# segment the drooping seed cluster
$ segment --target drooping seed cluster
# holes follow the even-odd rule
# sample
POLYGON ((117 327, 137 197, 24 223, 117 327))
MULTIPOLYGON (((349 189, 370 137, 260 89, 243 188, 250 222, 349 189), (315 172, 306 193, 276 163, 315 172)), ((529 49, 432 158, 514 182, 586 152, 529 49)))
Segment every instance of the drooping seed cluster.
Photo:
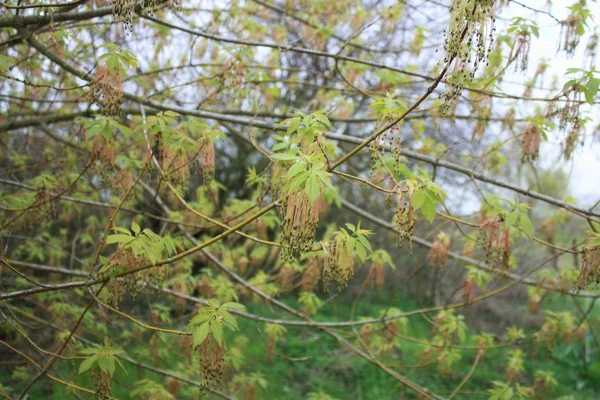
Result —
POLYGON ((283 233, 281 243, 285 246, 282 251, 282 258, 288 262, 304 253, 310 251, 312 247, 319 218, 319 214, 321 207, 321 196, 318 196, 314 203, 310 201, 307 194, 303 191, 300 191, 292 193, 288 196, 283 223, 283 233))
POLYGON ((487 62, 487 57, 491 51, 494 39, 492 34, 495 30, 494 4, 496 0, 454 0, 450 8, 451 15, 448 29, 445 34, 444 48, 445 52, 444 62, 447 63, 454 59, 457 59, 452 79, 447 81, 447 92, 443 97, 445 101, 445 112, 450 111, 452 101, 459 95, 465 80, 473 79, 480 65, 487 62))
POLYGON ((579 275, 575 284, 575 289, 578 290, 591 286, 595 286, 600 284, 600 247, 594 247, 587 243, 582 250, 582 266, 579 275))
POLYGON ((115 116, 120 115, 123 101, 123 92, 121 74, 118 68, 109 68, 105 65, 99 65, 91 84, 91 99, 100 106, 103 113, 108 116, 115 116))
POLYGON ((224 359, 224 353, 222 348, 213 337, 210 333, 203 342, 195 348, 198 352, 200 363, 200 385, 205 390, 217 390, 221 388, 223 383, 224 359))
POLYGON ((354 258, 348 251, 346 245, 347 236, 339 234, 329 242, 323 245, 324 258, 323 267, 323 281, 325 290, 328 290, 330 284, 334 281, 338 283, 338 288, 341 289, 347 286, 347 282, 354 276, 354 258))
POLYGON ((523 133, 522 142, 522 162, 530 162, 534 161, 538 158, 541 141, 542 134, 541 130, 538 125, 532 123, 527 127, 523 133))
POLYGON ((437 266, 438 268, 442 268, 446 264, 451 240, 450 241, 450 236, 443 232, 440 232, 433 243, 433 245, 430 249, 428 256, 428 263, 433 266, 437 266))
POLYGON ((105 400, 112 399, 112 393, 110 385, 110 376, 105 372, 101 371, 95 368, 92 372, 94 387, 96 394, 95 398, 98 400, 105 400))
POLYGON ((409 244, 412 249, 412 237, 416 220, 412 203, 412 198, 414 190, 413 185, 409 184, 405 185, 400 185, 397 190, 397 200, 396 211, 394 219, 394 224, 398 234, 398 245, 402 247, 406 239, 409 239, 409 244))
POLYGON ((511 250, 510 231, 497 217, 490 217, 484 219, 479 228, 479 234, 478 241, 484 248, 486 263, 494 267, 498 267, 505 271, 509 269, 510 254, 511 250))

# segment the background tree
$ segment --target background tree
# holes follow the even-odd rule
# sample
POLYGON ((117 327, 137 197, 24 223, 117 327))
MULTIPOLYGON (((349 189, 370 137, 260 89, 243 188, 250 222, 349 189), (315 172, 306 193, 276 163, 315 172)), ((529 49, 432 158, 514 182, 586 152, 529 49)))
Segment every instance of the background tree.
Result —
POLYGON ((0 16, 0 105, 0 175, 0 294, 1 334, 0 397, 21 399, 46 397, 172 399, 205 397, 235 399, 429 398, 595 398, 600 388, 600 313, 593 307, 600 294, 600 198, 595 171, 583 162, 593 157, 599 78, 596 68, 598 34, 594 24, 595 1, 578 0, 569 5, 507 0, 398 1, 170 1, 97 0, 65 2, 4 2, 0 16))

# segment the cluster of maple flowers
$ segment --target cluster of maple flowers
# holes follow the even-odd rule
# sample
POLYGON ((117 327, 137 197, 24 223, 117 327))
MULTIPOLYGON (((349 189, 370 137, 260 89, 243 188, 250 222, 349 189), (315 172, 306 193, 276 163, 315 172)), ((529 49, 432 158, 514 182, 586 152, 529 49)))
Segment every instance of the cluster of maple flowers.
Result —
POLYGON ((203 388, 210 389, 214 389, 222 387, 222 383, 224 367, 224 352, 222 346, 217 342, 213 336, 209 334, 201 344, 196 347, 199 356, 200 364, 200 372, 201 380, 200 384, 203 388))
POLYGON ((542 132, 540 128, 537 124, 529 124, 523 133, 522 140, 522 162, 532 162, 538 158, 540 146, 541 142, 542 132))
POLYGON ((398 242, 399 246, 403 246, 406 239, 412 244, 412 238, 414 230, 416 218, 412 202, 412 198, 415 190, 415 186, 412 181, 406 181, 404 185, 399 185, 397 189, 397 197, 396 212, 394 218, 394 223, 396 230, 398 233, 398 242))
POLYGON ((97 69, 91 84, 91 97, 94 102, 100 105, 103 113, 108 116, 120 115, 123 101, 123 93, 121 73, 119 68, 110 68, 104 64, 100 64, 97 69))
POLYGON ((319 215, 321 208, 321 196, 318 196, 313 203, 304 191, 294 191, 288 196, 285 206, 285 212, 283 222, 283 233, 281 242, 284 246, 282 252, 282 259, 289 261, 303 253, 310 251, 313 245, 315 234, 319 219, 319 215))
POLYGON ((575 285, 576 290, 579 290, 585 287, 600 284, 600 246, 590 243, 595 239, 590 239, 584 246, 582 252, 582 266, 575 285))
POLYGON ((492 266, 499 267, 505 271, 509 269, 510 254, 511 250, 510 229, 502 222, 498 216, 492 216, 488 217, 483 214, 481 224, 480 222, 478 241, 484 249, 486 263, 492 266))
MULTIPOLYGON (((376 171, 382 155, 387 145, 390 152, 394 160, 393 166, 397 166, 400 165, 401 148, 401 134, 399 126, 396 124, 378 137, 369 144, 370 156, 370 163, 372 174, 376 171)), ((375 127, 376 132, 379 128, 379 122, 375 127)), ((386 124, 392 121, 384 121, 386 124)))
POLYGON ((446 263, 448 257, 448 253, 451 241, 450 236, 443 232, 439 232, 429 252, 428 257, 428 263, 433 266, 437 266, 438 268, 442 268, 446 263))
POLYGON ((331 240, 323 245, 324 258, 322 275, 324 285, 327 291, 328 286, 334 281, 338 283, 340 289, 344 288, 349 280, 354 276, 354 265, 355 261, 353 255, 349 253, 346 244, 348 236, 340 232, 331 240))
POLYGON ((215 171, 215 152, 214 141, 207 139, 202 139, 199 143, 200 148, 199 151, 199 156, 197 159, 196 164, 197 170, 202 177, 204 185, 208 185, 214 179, 215 171))
POLYGON ((371 284, 373 286, 378 290, 382 290, 384 283, 385 268, 384 267, 384 260, 380 259, 376 259, 372 261, 370 266, 365 279, 367 283, 371 284))
POLYGON ((113 398, 110 384, 111 380, 110 375, 106 372, 96 369, 95 368, 92 372, 93 383, 96 394, 96 399, 101 400, 108 400, 113 398))
POLYGON ((494 10, 495 0, 480 0, 476 1, 466 0, 454 0, 450 8, 450 21, 445 36, 444 46, 445 54, 444 62, 448 63, 456 58, 456 62, 451 77, 446 80, 447 90, 443 96, 444 102, 444 112, 449 112, 455 100, 459 95, 466 79, 472 79, 481 64, 486 63, 494 41, 493 34, 495 30, 495 23, 494 10))

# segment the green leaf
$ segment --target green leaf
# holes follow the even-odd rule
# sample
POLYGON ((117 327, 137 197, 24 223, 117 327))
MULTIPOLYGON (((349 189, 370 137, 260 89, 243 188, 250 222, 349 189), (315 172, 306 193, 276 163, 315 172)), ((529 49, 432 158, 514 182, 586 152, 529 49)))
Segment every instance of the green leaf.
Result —
POLYGON ((4 55, 0 54, 0 72, 5 73, 3 72, 7 72, 9 68, 13 66, 15 63, 15 59, 11 57, 4 55))
POLYGON ((272 154, 270 157, 273 159, 280 161, 294 161, 298 159, 298 156, 286 153, 281 153, 279 154, 272 154))
POLYGON ((213 321, 212 321, 210 325, 211 330, 214 337, 218 344, 222 347, 223 335, 223 329, 222 325, 217 322, 213 321))
POLYGON ((222 305, 222 307, 233 309, 241 311, 245 310, 246 307, 244 305, 234 302, 227 302, 222 305))
POLYGON ((80 374, 81 374, 88 370, 93 366, 96 361, 98 356, 96 355, 86 359, 80 364, 79 373, 80 374))
POLYGON ((292 178, 295 176, 299 173, 306 170, 308 164, 304 161, 298 161, 292 165, 289 169, 287 173, 288 178, 292 178))
POLYGON ((193 336, 192 347, 196 347, 202 344, 208 335, 210 328, 210 324, 207 322, 198 327, 194 333, 193 336))
POLYGON ((225 311, 223 311, 222 314, 224 321, 230 325, 232 329, 237 330, 239 330, 239 328, 236 320, 229 312, 225 311))
POLYGON ((288 126, 287 133, 288 135, 296 131, 300 125, 301 123, 301 119, 298 117, 294 117, 289 120, 289 124, 288 126))
POLYGON ((131 229, 134 233, 139 234, 141 230, 140 226, 134 221, 132 221, 131 228, 131 229))
POLYGON ((135 240, 136 238, 132 236, 128 235, 120 234, 116 234, 114 235, 109 235, 106 240, 106 244, 111 244, 116 243, 123 244, 127 244, 135 240))
POLYGON ((101 355, 97 358, 98 364, 98 365, 101 371, 108 373, 109 369, 108 362, 108 357, 105 355, 101 355))
POLYGON ((107 362, 108 360, 108 372, 111 377, 114 374, 115 370, 115 365, 116 367, 115 361, 115 357, 111 356, 109 356, 107 362))
POLYGON ((520 223, 521 228, 526 235, 530 238, 532 238, 534 233, 535 228, 534 227, 529 218, 526 214, 521 214, 519 221, 520 223))
POLYGON ((426 196, 425 192, 421 191, 418 191, 412 195, 412 205, 414 210, 417 210, 421 208, 427 196, 426 196))
POLYGON ((309 199, 312 203, 320 196, 321 190, 321 186, 318 179, 317 178, 314 174, 311 174, 308 178, 306 182, 305 189, 304 189, 307 194, 309 199))
POLYGON ((436 213, 436 206, 434 202, 427 196, 423 203, 421 210, 422 213, 425 218, 431 223, 435 219, 436 213))
POLYGON ((505 218, 505 224, 508 226, 514 226, 516 222, 519 217, 519 213, 516 211, 512 211, 508 213, 505 218))
POLYGON ((331 125, 329 120, 325 114, 317 113, 313 114, 313 115, 315 119, 328 127, 332 126, 331 125))

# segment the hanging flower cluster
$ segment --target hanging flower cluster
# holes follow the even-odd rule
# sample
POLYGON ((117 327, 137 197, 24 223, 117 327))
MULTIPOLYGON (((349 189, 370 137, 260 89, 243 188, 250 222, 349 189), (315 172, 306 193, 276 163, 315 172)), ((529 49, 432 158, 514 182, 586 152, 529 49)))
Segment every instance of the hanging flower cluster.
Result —
MULTIPOLYGON (((346 224, 347 230, 343 228, 336 232, 331 240, 323 244, 324 259, 323 270, 323 279, 325 290, 328 290, 330 283, 334 281, 338 283, 339 289, 343 289, 354 275, 355 256, 362 263, 367 259, 368 253, 372 251, 371 246, 367 238, 373 232, 360 228, 360 221, 356 226, 349 223, 346 224)), ((373 254, 375 261, 383 256, 373 254)), ((388 254, 388 262, 392 262, 388 254)))
MULTIPOLYGON (((136 0, 111 0, 113 8, 113 22, 121 18, 123 21, 126 33, 128 34, 132 32, 133 18, 135 14, 136 0)), ((148 0, 140 2, 141 10, 141 14, 153 15, 157 8, 160 0, 148 0)), ((181 0, 168 0, 167 5, 173 9, 179 9, 181 6, 181 0)))
POLYGON ((165 145, 159 132, 156 142, 160 143, 158 154, 158 160, 162 170, 171 183, 185 191, 187 191, 190 176, 189 169, 189 161, 184 147, 176 145, 165 145))
POLYGON ((570 160, 574 151, 579 145, 583 145, 583 135, 581 126, 573 126, 569 131, 564 141, 562 148, 563 154, 566 160, 570 160))
POLYGON ((277 280, 279 287, 280 292, 284 292, 289 291, 292 287, 294 275, 294 272, 290 263, 286 263, 281 266, 277 275, 277 280))
POLYGON ((586 47, 585 54, 586 59, 590 61, 589 62, 590 67, 594 66, 596 62, 598 51, 598 45, 600 37, 598 33, 594 33, 590 38, 586 47))
POLYGON ((123 101, 123 93, 121 73, 120 68, 110 68, 105 64, 100 64, 97 69, 91 84, 91 96, 93 101, 100 105, 103 113, 110 116, 120 115, 123 101))
POLYGON ((329 285, 334 281, 338 283, 340 289, 345 287, 347 283, 354 275, 354 265, 355 261, 353 256, 349 252, 347 248, 346 243, 349 237, 340 231, 336 235, 334 239, 323 245, 324 256, 323 271, 323 282, 327 291, 329 285))
POLYGON ((442 268, 446 264, 450 245, 450 236, 443 232, 439 232, 429 252, 428 257, 428 263, 433 266, 437 266, 438 268, 442 268))
POLYGON ((312 292, 316 287, 320 279, 321 271, 321 261, 319 257, 312 256, 307 258, 304 271, 302 275, 301 286, 301 290, 305 292, 312 292))
POLYGON ((562 38, 560 43, 559 50, 564 50, 567 56, 573 56, 579 44, 580 39, 584 35, 587 22, 588 19, 593 18, 590 10, 586 8, 585 2, 580 2, 569 7, 571 13, 561 24, 561 34, 562 38))
POLYGON ((463 299, 466 303, 470 303, 473 301, 474 297, 474 292, 476 287, 476 283, 475 278, 473 275, 467 275, 464 280, 462 288, 462 295, 463 299))
POLYGON ((215 151, 214 142, 207 138, 200 140, 199 156, 196 162, 197 169, 202 177, 204 185, 208 185, 214 180, 215 172, 215 151))
POLYGON ((515 40, 511 48, 511 53, 508 60, 515 60, 515 70, 521 69, 522 73, 526 71, 528 64, 530 45, 532 35, 539 37, 539 29, 536 23, 521 17, 515 17, 511 25, 508 30, 508 33, 515 33, 515 40))
POLYGON ((493 102, 491 97, 487 95, 478 95, 474 100, 472 108, 472 114, 476 116, 477 121, 474 128, 472 136, 472 140, 482 141, 481 140, 487 128, 489 123, 489 119, 491 115, 493 102))
POLYGON ((579 82, 574 84, 566 88, 564 95, 565 99, 564 104, 559 113, 559 128, 564 131, 570 123, 572 129, 576 129, 579 125, 579 117, 580 105, 583 100, 579 82))
POLYGON ((99 276, 111 279, 107 285, 110 303, 116 305, 123 300, 124 295, 129 292, 134 299, 141 289, 148 285, 161 285, 165 279, 165 270, 160 266, 129 273, 140 267, 155 263, 162 258, 176 253, 175 241, 169 236, 160 237, 148 229, 141 230, 138 224, 132 222, 131 231, 121 227, 113 228, 116 233, 108 236, 105 244, 118 244, 118 248, 112 257, 104 262, 105 266, 99 271, 99 276))
POLYGON ((394 224, 398 234, 398 242, 399 246, 403 246, 406 239, 408 239, 411 246, 412 246, 412 235, 413 235, 416 218, 412 202, 413 195, 416 187, 412 181, 408 181, 398 187, 397 192, 397 200, 396 211, 394 219, 394 224))
POLYGON ((522 162, 532 162, 538 158, 542 135, 542 131, 540 127, 536 124, 532 123, 527 127, 523 133, 522 142, 522 162))
POLYGON ((305 191, 295 191, 290 194, 287 199, 285 209, 285 213, 283 221, 283 233, 281 243, 285 246, 282 251, 282 256, 284 260, 289 260, 311 250, 313 243, 315 234, 319 219, 319 214, 321 207, 321 196, 319 195, 314 202, 311 202, 305 191))
POLYGON ((224 351, 211 334, 205 338, 205 339, 201 344, 195 347, 198 353, 200 361, 200 385, 206 389, 218 389, 222 387, 222 383, 224 359, 224 351))
POLYGON ((373 260, 370 266, 365 279, 368 283, 375 287, 378 291, 382 290, 384 283, 384 272, 385 274, 384 262, 383 260, 377 259, 378 260, 373 260))
POLYGON ((111 378, 109 374, 105 372, 95 369, 92 373, 93 382, 97 400, 107 400, 112 399, 112 391, 110 386, 110 382, 111 378))
POLYGON ((495 0, 453 0, 450 10, 450 19, 449 26, 445 34, 444 50, 446 54, 443 62, 447 63, 456 58, 455 70, 452 75, 461 74, 460 78, 455 76, 454 82, 449 82, 447 92, 443 97, 445 101, 445 111, 450 110, 450 104, 458 95, 462 88, 465 79, 473 79, 480 64, 487 62, 488 55, 491 51, 495 27, 494 6, 495 0))
POLYGON ((104 344, 83 349, 81 353, 87 356, 81 363, 79 367, 79 373, 81 374, 91 369, 95 392, 95 398, 99 400, 104 400, 113 399, 111 388, 111 378, 115 371, 117 363, 122 369, 124 367, 116 356, 124 353, 122 349, 114 346, 105 338, 104 344))
POLYGON ((90 158, 93 166, 96 166, 96 160, 99 164, 99 172, 103 177, 107 177, 115 168, 115 150, 112 135, 108 135, 109 139, 107 139, 107 135, 100 134, 95 136, 90 158))
POLYGON ((478 241, 484 248, 486 263, 490 265, 499 267, 504 270, 509 270, 509 265, 511 248, 510 231, 498 217, 494 216, 490 217, 486 217, 480 225, 478 241))
MULTIPOLYGON (((400 121, 379 136, 369 144, 371 160, 371 170, 375 172, 380 159, 387 145, 394 160, 394 165, 396 170, 400 164, 401 146, 401 138, 400 129, 402 121, 400 121)), ((386 97, 375 99, 370 105, 373 115, 377 117, 378 121, 375 128, 376 132, 382 126, 386 126, 398 120, 407 109, 407 105, 399 99, 395 99, 389 92, 386 97)))
POLYGON ((582 252, 582 266, 575 285, 576 290, 580 290, 583 288, 600 284, 600 240, 597 236, 589 239, 584 246, 582 252))
POLYGON ((154 155, 156 154, 163 173, 163 177, 186 192, 190 178, 190 168, 202 177, 203 184, 209 187, 215 176, 215 152, 214 141, 224 136, 222 132, 195 118, 188 118, 179 124, 175 118, 181 115, 172 111, 158 112, 155 116, 149 116, 145 125, 149 132, 155 135, 154 155))
POLYGON ((229 302, 222 304, 217 299, 208 300, 208 303, 206 307, 201 308, 197 315, 188 324, 187 329, 193 330, 192 343, 193 349, 197 351, 200 362, 200 385, 205 390, 213 390, 220 389, 223 384, 224 361, 225 351, 224 334, 224 327, 234 330, 239 330, 237 322, 230 312, 231 309, 236 310, 245 310, 244 306, 237 303, 229 302))

